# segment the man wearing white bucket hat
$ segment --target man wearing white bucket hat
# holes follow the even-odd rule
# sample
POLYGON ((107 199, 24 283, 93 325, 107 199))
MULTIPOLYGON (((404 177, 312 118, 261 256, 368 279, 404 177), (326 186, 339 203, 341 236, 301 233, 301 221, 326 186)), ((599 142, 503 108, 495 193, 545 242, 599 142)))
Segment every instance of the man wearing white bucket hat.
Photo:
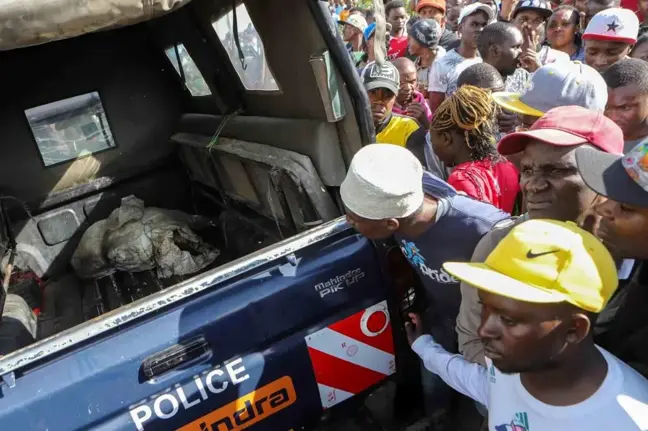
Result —
MULTIPOLYGON (((461 259, 469 260, 477 243, 499 221, 509 216, 492 206, 457 193, 453 187, 424 170, 416 157, 404 147, 375 144, 362 148, 354 157, 340 190, 349 223, 360 233, 372 240, 382 240, 393 236, 398 243, 403 253, 422 281, 429 306, 424 316, 426 327, 445 348, 453 352, 457 352, 457 335, 455 331, 455 323, 461 301, 459 281, 441 268, 445 261, 461 259)), ((430 373, 424 373, 423 382, 426 405, 430 408, 442 402, 439 398, 448 393, 440 388, 435 376, 430 373)))

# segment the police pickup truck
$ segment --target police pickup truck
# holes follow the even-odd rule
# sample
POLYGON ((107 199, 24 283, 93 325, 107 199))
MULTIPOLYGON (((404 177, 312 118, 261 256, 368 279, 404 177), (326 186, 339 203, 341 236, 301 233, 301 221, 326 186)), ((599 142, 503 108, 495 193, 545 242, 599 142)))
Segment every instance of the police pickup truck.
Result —
POLYGON ((0 93, 0 129, 3 133, 0 162, 0 216, 4 309, 0 326, 0 428, 10 431, 129 430, 287 430, 309 428, 401 372, 406 350, 400 317, 410 281, 398 283, 392 275, 400 250, 372 244, 345 224, 338 191, 353 153, 374 139, 369 105, 325 3, 314 0, 50 0, 0 0, 0 93))

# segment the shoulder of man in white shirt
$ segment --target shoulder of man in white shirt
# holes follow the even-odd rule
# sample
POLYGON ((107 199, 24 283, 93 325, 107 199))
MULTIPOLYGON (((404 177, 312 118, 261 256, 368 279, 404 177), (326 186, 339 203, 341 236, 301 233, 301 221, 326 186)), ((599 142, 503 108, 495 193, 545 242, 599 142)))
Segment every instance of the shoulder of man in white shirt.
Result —
MULTIPOLYGON (((592 407, 604 403, 606 410, 606 415, 601 424, 618 421, 627 425, 629 420, 637 426, 636 430, 648 430, 648 380, 631 367, 604 349, 598 347, 608 364, 608 373, 600 388, 587 399, 576 405, 572 416, 576 416, 591 412, 592 407), (586 406, 590 402, 590 408, 586 406)), ((520 374, 503 374, 494 366, 490 360, 486 358, 486 365, 489 382, 492 388, 490 392, 489 407, 494 412, 498 410, 497 403, 515 403, 512 398, 507 401, 500 398, 504 394, 509 394, 515 398, 521 398, 524 403, 537 403, 536 408, 542 417, 543 413, 550 421, 554 415, 551 411, 560 411, 562 419, 568 419, 568 416, 562 416, 566 411, 564 406, 556 407, 541 403, 526 391, 521 391, 510 390, 509 386, 520 387, 520 374), (504 392, 494 389, 502 384, 504 392)), ((620 429, 629 429, 625 427, 620 429)))

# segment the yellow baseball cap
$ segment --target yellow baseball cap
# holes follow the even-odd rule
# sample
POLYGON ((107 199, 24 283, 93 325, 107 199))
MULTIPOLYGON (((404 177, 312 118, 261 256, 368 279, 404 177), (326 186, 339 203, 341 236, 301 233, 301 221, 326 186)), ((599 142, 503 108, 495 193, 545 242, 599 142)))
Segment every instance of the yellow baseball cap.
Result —
POLYGON ((524 302, 539 303, 552 303, 567 302, 587 311, 599 312, 603 309, 618 286, 617 270, 614 260, 605 247, 596 237, 571 222, 563 222, 552 220, 529 220, 515 227, 497 246, 489 255, 483 263, 470 263, 448 262, 443 265, 446 271, 458 278, 480 289, 499 295, 524 302))

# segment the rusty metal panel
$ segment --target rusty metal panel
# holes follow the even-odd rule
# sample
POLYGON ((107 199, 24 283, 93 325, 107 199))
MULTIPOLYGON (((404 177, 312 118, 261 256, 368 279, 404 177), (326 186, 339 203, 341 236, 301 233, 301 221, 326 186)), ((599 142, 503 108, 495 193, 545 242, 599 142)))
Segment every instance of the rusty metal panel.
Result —
POLYGON ((75 37, 86 33, 139 23, 172 11, 187 4, 191 0, 0 0, 0 50, 7 50, 75 37))

